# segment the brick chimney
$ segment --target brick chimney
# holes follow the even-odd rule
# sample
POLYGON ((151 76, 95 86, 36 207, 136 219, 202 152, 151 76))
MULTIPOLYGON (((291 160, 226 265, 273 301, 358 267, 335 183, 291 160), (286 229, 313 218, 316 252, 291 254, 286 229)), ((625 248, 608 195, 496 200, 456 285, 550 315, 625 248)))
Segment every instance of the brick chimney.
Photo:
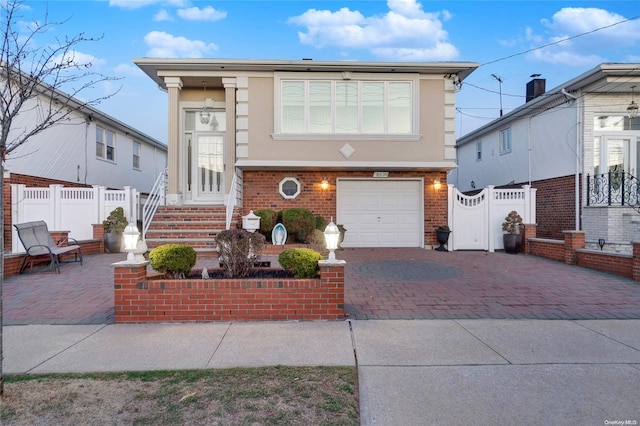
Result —
POLYGON ((530 76, 534 79, 527 83, 526 88, 526 103, 544 94, 546 90, 546 79, 541 79, 539 74, 534 74, 530 76))

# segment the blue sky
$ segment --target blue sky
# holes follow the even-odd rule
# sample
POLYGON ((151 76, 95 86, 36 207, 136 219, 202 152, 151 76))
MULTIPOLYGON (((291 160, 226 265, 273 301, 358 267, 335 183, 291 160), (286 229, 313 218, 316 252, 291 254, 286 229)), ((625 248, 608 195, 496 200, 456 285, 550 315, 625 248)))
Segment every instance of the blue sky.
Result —
POLYGON ((25 0, 20 21, 42 20, 47 9, 51 20, 69 20, 45 36, 73 36, 83 32, 88 37, 103 37, 100 41, 80 44, 75 55, 76 61, 92 61, 95 70, 122 80, 97 87, 94 98, 121 87, 120 92, 98 106, 100 110, 166 143, 167 97, 132 62, 132 58, 147 57, 268 59, 296 60, 300 59, 366 61, 463 61, 483 64, 466 81, 457 98, 457 137, 499 117, 499 84, 492 74, 502 79, 502 104, 505 113, 524 103, 525 87, 532 74, 541 74, 550 89, 591 69, 601 62, 640 62, 640 2, 636 0, 622 1, 425 1, 410 0, 326 1, 208 1, 162 0, 33 1, 25 0), (565 40, 541 49, 531 49, 565 40))

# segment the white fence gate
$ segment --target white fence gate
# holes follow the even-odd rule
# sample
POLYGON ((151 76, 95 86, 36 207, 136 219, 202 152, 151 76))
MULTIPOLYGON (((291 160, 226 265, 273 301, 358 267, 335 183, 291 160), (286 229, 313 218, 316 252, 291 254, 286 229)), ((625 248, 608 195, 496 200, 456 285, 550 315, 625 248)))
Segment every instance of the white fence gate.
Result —
MULTIPOLYGON (((13 184, 11 188, 12 216, 12 224, 22 223, 31 221, 44 220, 51 231, 69 231, 69 237, 79 240, 93 239, 93 224, 99 224, 117 207, 123 207, 127 219, 136 223, 138 216, 139 192, 132 188, 126 187, 122 190, 108 190, 104 187, 98 186, 91 188, 66 188, 62 185, 51 185, 47 188, 36 188, 13 184)), ((12 252, 16 253, 24 251, 14 228, 12 226, 12 252)))
POLYGON ((449 240, 450 250, 487 250, 491 252, 504 248, 502 236, 502 224, 509 211, 516 210, 523 217, 523 223, 536 223, 536 189, 527 184, 520 189, 497 189, 493 186, 489 186, 476 195, 468 196, 457 190, 453 185, 448 184, 448 209, 449 225, 452 231, 449 240))

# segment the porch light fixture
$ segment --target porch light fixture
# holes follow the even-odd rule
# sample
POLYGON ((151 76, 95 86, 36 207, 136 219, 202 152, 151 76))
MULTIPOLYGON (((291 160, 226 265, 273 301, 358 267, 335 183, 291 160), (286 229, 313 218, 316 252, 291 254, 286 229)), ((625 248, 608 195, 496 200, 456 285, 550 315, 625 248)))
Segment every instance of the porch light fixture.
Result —
POLYGON ((200 122, 205 125, 209 124, 211 116, 210 112, 208 110, 206 103, 206 82, 202 80, 203 88, 203 106, 199 114, 200 122))
POLYGON ((439 178, 436 178, 433 183, 434 189, 436 190, 440 190, 441 188, 441 183, 439 178))
POLYGON ((324 232, 327 248, 329 250, 328 261, 336 261, 335 253, 334 252, 338 247, 338 242, 340 234, 339 228, 335 225, 333 221, 333 217, 332 216, 330 222, 325 229, 324 232))
POLYGON ((140 234, 136 226, 131 219, 123 232, 123 236, 125 245, 125 249, 128 253, 126 260, 131 263, 136 261, 134 252, 137 248, 138 238, 140 234))
POLYGON ((321 183, 321 186, 322 190, 327 190, 329 188, 329 184, 327 180, 325 179, 323 179, 321 183))
POLYGON ((602 238, 598 240, 598 244, 600 248, 601 252, 602 251, 605 244, 605 239, 602 238))
POLYGON ((631 95, 632 99, 630 104, 629 105, 626 109, 629 117, 633 118, 637 117, 639 108, 638 104, 635 103, 634 98, 634 91, 636 86, 634 85, 635 86, 631 86, 631 95))

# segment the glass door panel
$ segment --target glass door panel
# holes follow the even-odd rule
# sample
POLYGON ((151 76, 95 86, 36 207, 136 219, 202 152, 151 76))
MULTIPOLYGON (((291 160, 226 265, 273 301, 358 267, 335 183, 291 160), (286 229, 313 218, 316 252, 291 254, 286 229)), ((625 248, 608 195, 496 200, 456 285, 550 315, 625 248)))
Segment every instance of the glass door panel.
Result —
POLYGON ((195 164, 194 170, 196 171, 195 179, 196 183, 196 200, 201 201, 222 202, 224 199, 224 169, 223 146, 223 137, 220 135, 198 135, 196 144, 195 164))

